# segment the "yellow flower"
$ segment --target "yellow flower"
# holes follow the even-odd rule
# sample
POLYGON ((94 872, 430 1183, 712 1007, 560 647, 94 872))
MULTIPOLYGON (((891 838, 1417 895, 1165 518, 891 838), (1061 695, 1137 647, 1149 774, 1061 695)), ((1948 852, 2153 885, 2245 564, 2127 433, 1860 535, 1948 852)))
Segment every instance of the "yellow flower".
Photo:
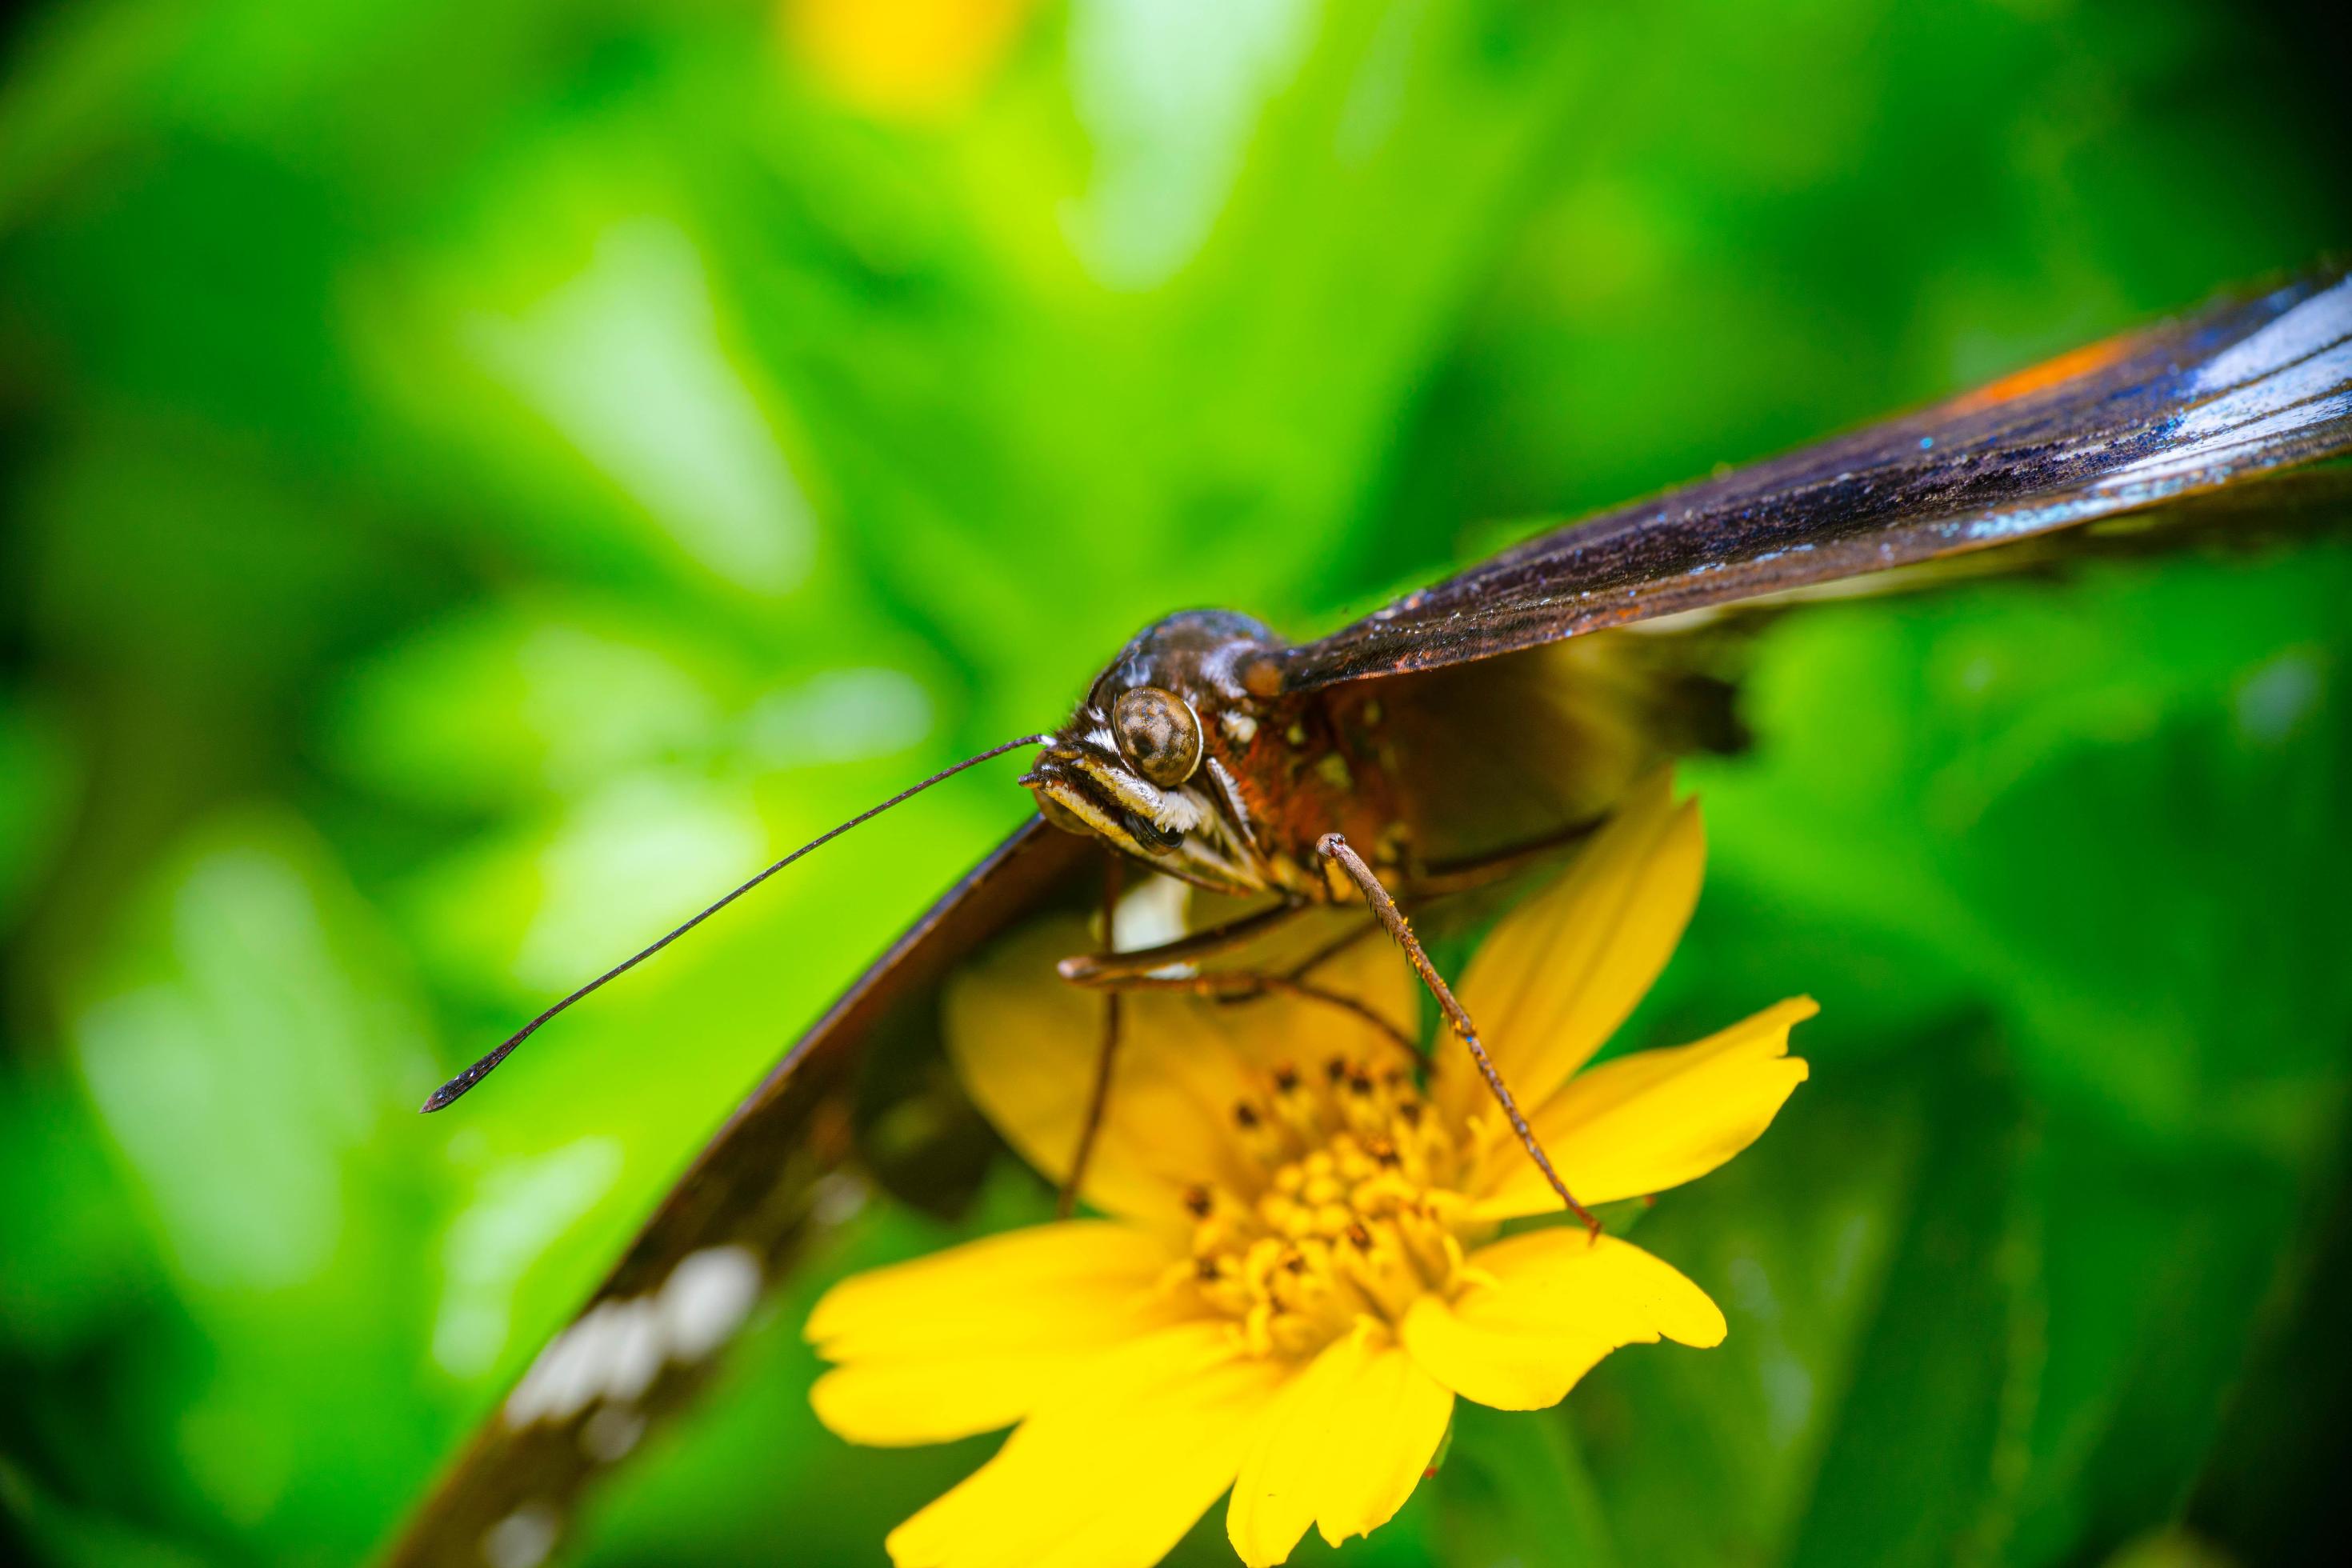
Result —
POLYGON ((847 101, 877 117, 899 120, 937 119, 964 107, 1009 52, 1035 5, 1035 0, 782 0, 779 13, 787 40, 816 76, 847 101))
MULTIPOLYGON (((1237 1005, 1150 994, 1127 1000, 1127 1037, 1083 1195, 1108 1218, 1040 1225, 845 1280, 816 1305, 806 1331, 833 1367, 812 1391, 818 1415, 844 1437, 877 1445, 938 1442, 1018 1425, 991 1462, 893 1531, 887 1546, 900 1568, 1152 1563, 1229 1488, 1228 1535, 1249 1564, 1282 1563, 1312 1522, 1333 1544, 1390 1520, 1426 1471, 1459 1396, 1513 1411, 1550 1406, 1612 1349, 1641 1341, 1716 1345, 1727 1326, 1713 1300, 1672 1267, 1626 1241, 1559 1224, 1496 1238, 1504 1221, 1559 1213, 1557 1199, 1505 1125, 1457 1043, 1443 1040, 1424 1082, 1390 1035, 1329 1005, 1280 995, 1237 1005)), ((1792 998, 1692 1046, 1633 1054, 1579 1073, 1663 968, 1696 903, 1704 853, 1696 812, 1661 776, 1643 786, 1560 879, 1508 916, 1470 964, 1457 991, 1568 1184, 1588 1204, 1653 1194, 1706 1173, 1756 1139, 1807 1072, 1786 1038, 1814 1005, 1792 998)), ((1033 1165, 1058 1180, 1076 1149, 1098 1036, 1099 999, 1036 980, 1085 940, 1074 923, 1016 937, 961 980, 948 997, 949 1046, 977 1101, 1033 1165)), ((1419 1016, 1409 973, 1384 941, 1360 942, 1315 975, 1403 1027, 1419 1016)))

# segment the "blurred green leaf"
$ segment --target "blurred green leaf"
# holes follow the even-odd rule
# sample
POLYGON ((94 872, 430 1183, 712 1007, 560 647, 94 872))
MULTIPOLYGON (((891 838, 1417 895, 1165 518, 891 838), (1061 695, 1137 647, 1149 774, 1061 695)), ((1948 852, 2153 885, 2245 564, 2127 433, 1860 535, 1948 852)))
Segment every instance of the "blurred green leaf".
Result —
MULTIPOLYGON (((1636 1347, 1613 1354, 1570 1395, 1567 1409, 1624 1563, 1789 1560, 1816 1498, 1825 1457, 1843 1447, 1845 1422, 1868 1415, 1850 1408, 1880 1324, 1888 1321, 1921 1226, 1948 1223, 1921 1207, 1940 1136, 1927 1103, 1928 1082, 1947 1089, 1958 1074, 1935 1063, 1937 1052, 1832 1073, 1818 1068, 1761 1143, 1691 1190, 1663 1198, 1643 1226, 1640 1241, 1718 1298, 1732 1326, 1725 1346, 1702 1353, 1669 1346, 1636 1347)), ((1999 1208, 1948 1218, 2000 1226, 1999 1208)))
POLYGON ((2044 1353, 2042 1308, 2034 1289, 2042 1262, 2039 1216, 2017 1188, 2016 1170, 2024 1134, 2014 1088, 1965 1037, 1929 1044, 1928 1056, 1947 1058, 1921 1075, 1921 1111, 1933 1108, 1928 1141, 1902 1239, 1887 1268, 1868 1330, 1845 1369, 1841 1407, 1814 1468, 1810 1500, 1787 1556, 1795 1563, 1933 1563, 1998 1555, 2023 1464, 2022 1426, 2036 1405, 2044 1353))
POLYGON ((1455 1409, 1452 1449, 1434 1484, 1439 1489, 1444 1561, 1457 1568, 1609 1568, 1619 1561, 1611 1541, 1605 1505, 1563 1422, 1496 1412, 1459 1400, 1455 1409))
POLYGON ((18 1531, 24 1550, 38 1552, 40 1560, 65 1568, 199 1568, 202 1557, 107 1518, 75 1512, 44 1493, 36 1483, 7 1461, 0 1458, 0 1530, 14 1529, 0 1536, 0 1546, 8 1546, 18 1531))
POLYGON ((13 1353, 42 1360, 63 1359, 136 1314, 140 1294, 154 1286, 143 1236, 131 1215, 123 1184, 86 1104, 59 1073, 10 1068, 0 1079, 0 1213, 41 1219, 13 1226, 0 1278, 0 1321, 7 1325, 13 1353))
POLYGON ((374 931, 312 837, 280 818, 226 820, 194 837, 163 868, 117 948, 82 987, 72 1026, 78 1062, 163 1261, 211 1350, 194 1397, 167 1415, 167 1434, 194 1487, 241 1529, 269 1528, 310 1561, 345 1556, 363 1544, 374 1527, 346 1500, 356 1492, 395 1500, 403 1465, 386 1462, 419 1443, 423 1415, 408 1370, 430 1281, 414 1215, 434 1198, 438 1177, 409 1138, 408 1087, 428 1070, 419 1021, 374 931))
POLYGON ((55 864, 76 782, 72 757, 54 721, 45 721, 0 690, 0 929, 5 929, 35 879, 55 864))

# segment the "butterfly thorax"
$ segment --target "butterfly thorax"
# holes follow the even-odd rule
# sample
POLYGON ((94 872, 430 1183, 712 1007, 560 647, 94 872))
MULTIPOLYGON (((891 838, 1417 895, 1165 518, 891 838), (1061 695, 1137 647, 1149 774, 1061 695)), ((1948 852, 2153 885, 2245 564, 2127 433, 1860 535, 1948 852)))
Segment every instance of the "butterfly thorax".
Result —
POLYGON ((1107 668, 1023 782, 1037 793, 1041 813, 1055 826, 1097 837, 1156 869, 1213 890, 1244 895, 1272 891, 1320 901, 1354 896, 1346 883, 1328 875, 1314 846, 1322 836, 1338 830, 1381 863, 1398 865, 1410 851, 1411 837, 1393 795, 1379 700, 1345 686, 1305 694, 1284 691, 1281 638, 1255 620, 1232 612, 1195 611, 1170 616, 1140 632, 1107 668))

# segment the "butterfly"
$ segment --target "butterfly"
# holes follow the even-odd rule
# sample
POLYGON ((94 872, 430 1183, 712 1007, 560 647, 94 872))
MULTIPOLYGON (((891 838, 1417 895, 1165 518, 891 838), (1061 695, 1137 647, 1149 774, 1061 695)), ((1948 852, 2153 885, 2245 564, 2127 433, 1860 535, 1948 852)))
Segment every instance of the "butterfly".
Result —
MULTIPOLYGON (((1367 909, 1399 940, 1465 1040, 1475 1035, 1412 937, 1402 910, 1487 882, 1584 831, 1630 783, 1675 752, 1727 742, 1736 728, 1703 651, 1711 624, 1827 593, 1891 587, 2099 551, 2137 551, 2206 532, 2229 539, 2352 516, 2342 456, 2352 449, 2352 277, 2326 273, 2094 344, 1927 409, 1542 534, 1314 641, 1293 643, 1245 615, 1190 611, 1147 626, 1107 666, 1061 729, 992 748, 916 788, 1018 747, 1042 746, 1024 779, 1039 812, 949 889, 811 1026, 721 1127, 577 1317, 549 1344, 409 1522, 390 1562, 518 1568, 549 1554, 588 1485, 706 1382, 719 1352, 828 1217, 829 1182, 858 1157, 860 1070, 878 1041, 935 1031, 940 982, 961 959, 1045 907, 1084 900, 1108 862, 1241 905, 1234 920, 1064 961, 1061 979, 1105 992, 1104 1095, 1122 990, 1172 985, 1232 995, 1280 986, 1314 994, 1307 965, 1223 971, 1206 962, 1318 909, 1367 909)), ((432 1110, 462 1095, 538 1025, 698 924, 813 844, 558 1005, 434 1097, 432 1110)))

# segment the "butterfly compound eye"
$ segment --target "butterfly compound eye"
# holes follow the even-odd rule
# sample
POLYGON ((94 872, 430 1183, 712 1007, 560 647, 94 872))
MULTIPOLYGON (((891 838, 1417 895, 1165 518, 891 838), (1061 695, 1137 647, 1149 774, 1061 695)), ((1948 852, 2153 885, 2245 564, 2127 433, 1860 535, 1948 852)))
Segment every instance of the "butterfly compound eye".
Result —
POLYGON ((1202 747, 1202 729, 1196 714, 1187 701, 1162 688, 1140 687, 1125 691, 1113 705, 1113 724, 1122 753, 1148 781, 1165 788, 1183 784, 1199 766, 1202 747))

